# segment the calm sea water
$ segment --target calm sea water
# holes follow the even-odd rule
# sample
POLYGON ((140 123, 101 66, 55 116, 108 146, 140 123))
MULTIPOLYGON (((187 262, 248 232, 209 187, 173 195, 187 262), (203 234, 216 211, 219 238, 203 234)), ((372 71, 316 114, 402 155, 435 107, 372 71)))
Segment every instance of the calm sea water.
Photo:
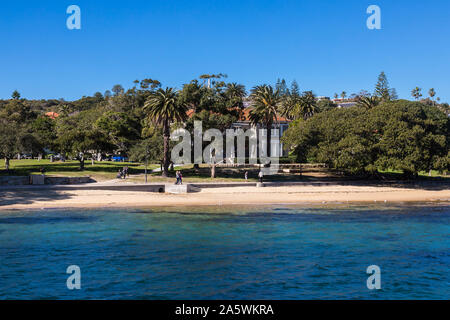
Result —
POLYGON ((49 210, 0 213, 0 299, 450 299, 449 277, 450 249, 450 206, 379 206, 287 208, 221 208, 130 210, 49 210), (371 265, 378 265, 381 269, 382 290, 368 290, 366 268, 371 265), (81 269, 81 290, 68 290, 66 268, 70 265, 78 265, 81 269))

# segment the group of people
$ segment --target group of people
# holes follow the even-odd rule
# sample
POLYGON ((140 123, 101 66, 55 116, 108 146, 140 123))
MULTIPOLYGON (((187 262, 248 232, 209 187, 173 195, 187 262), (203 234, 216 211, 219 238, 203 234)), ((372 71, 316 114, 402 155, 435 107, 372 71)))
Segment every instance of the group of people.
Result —
POLYGON ((180 171, 176 171, 176 183, 175 183, 176 185, 181 184, 182 186, 183 182, 182 181, 183 177, 181 172, 180 171))
POLYGON ((129 173, 128 169, 130 169, 126 166, 127 167, 123 167, 123 169, 119 170, 117 176, 118 179, 127 179, 125 178, 129 177, 129 173))

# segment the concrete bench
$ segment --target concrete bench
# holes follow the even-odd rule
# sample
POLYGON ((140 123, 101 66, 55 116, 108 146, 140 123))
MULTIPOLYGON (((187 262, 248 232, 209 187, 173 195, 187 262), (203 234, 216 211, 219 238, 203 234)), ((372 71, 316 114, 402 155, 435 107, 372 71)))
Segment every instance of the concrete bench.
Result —
POLYGON ((198 188, 197 188, 190 184, 184 184, 182 185, 166 185, 165 187, 165 191, 166 193, 179 194, 184 194, 198 191, 198 188))

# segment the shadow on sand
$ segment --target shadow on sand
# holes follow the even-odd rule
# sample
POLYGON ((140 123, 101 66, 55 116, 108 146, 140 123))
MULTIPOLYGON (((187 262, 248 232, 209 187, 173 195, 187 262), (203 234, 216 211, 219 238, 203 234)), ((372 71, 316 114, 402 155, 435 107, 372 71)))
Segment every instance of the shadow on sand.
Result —
POLYGON ((361 179, 357 180, 329 179, 309 179, 304 182, 323 183, 331 183, 337 186, 372 187, 384 187, 406 189, 418 190, 431 191, 435 191, 450 190, 450 179, 434 180, 417 180, 395 181, 367 180, 361 179))
POLYGON ((70 199, 72 196, 66 193, 63 194, 55 190, 48 189, 44 190, 35 190, 7 189, 0 189, 0 209, 5 206, 16 205, 24 205, 31 204, 37 201, 46 201, 59 200, 70 199))

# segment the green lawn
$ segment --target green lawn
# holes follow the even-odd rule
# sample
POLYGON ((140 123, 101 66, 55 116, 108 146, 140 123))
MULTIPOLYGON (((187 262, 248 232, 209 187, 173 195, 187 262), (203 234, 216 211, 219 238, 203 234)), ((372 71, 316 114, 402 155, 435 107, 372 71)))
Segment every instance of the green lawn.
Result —
MULTIPOLYGON (((51 176, 89 176, 98 181, 108 180, 116 178, 117 172, 125 166, 128 166, 130 174, 135 174, 144 173, 145 166, 139 163, 119 162, 112 162, 108 161, 100 162, 95 162, 93 166, 90 161, 85 161, 85 171, 79 171, 80 164, 79 161, 53 162, 53 163, 48 160, 44 159, 40 161, 36 160, 11 160, 9 175, 16 176, 25 176, 31 174, 39 174, 41 168, 45 168, 45 174, 51 176)), ((0 168, 0 175, 7 175, 4 164, 3 162, 0 168)), ((153 165, 149 165, 149 170, 159 167, 158 165, 151 164, 153 165)))
MULTIPOLYGON (((128 165, 131 176, 127 181, 138 182, 145 182, 144 174, 145 170, 144 165, 140 163, 120 162, 112 162, 108 161, 100 162, 95 162, 93 166, 90 161, 85 161, 85 171, 79 171, 80 162, 76 161, 56 162, 51 163, 50 160, 44 159, 40 161, 36 160, 11 160, 9 173, 5 172, 4 161, 0 165, 0 176, 10 175, 13 176, 26 176, 30 174, 39 174, 41 168, 45 168, 45 174, 49 176, 66 176, 70 177, 79 176, 88 176, 97 181, 102 181, 115 179, 118 171, 124 167, 128 165)), ((211 179, 210 174, 210 169, 208 165, 200 165, 200 169, 196 170, 190 165, 174 168, 183 172, 183 182, 240 182, 244 181, 244 172, 249 171, 249 181, 257 181, 258 167, 238 168, 216 168, 216 179, 211 179)), ((265 177, 264 181, 291 181, 324 179, 332 177, 331 171, 320 177, 315 177, 304 172, 303 176, 292 174, 281 174, 265 177)), ((152 169, 160 168, 158 164, 152 164, 148 166, 149 172, 148 182, 171 183, 175 180, 175 171, 171 171, 168 178, 162 178, 160 172, 151 173, 152 169)), ((433 179, 446 178, 450 177, 441 175, 437 171, 432 171, 432 177, 428 177, 428 172, 424 172, 420 173, 419 178, 424 179, 433 179)), ((383 176, 394 179, 401 179, 402 173, 399 171, 390 170, 382 172, 383 176)))
MULTIPOLYGON (((26 176, 32 174, 39 174, 41 168, 44 168, 46 176, 67 176, 71 177, 78 176, 88 176, 97 181, 102 181, 115 179, 119 170, 125 166, 129 167, 130 178, 125 181, 135 182, 145 182, 145 167, 142 163, 118 162, 111 162, 107 161, 101 162, 95 162, 93 166, 90 161, 85 161, 85 170, 79 171, 80 161, 52 162, 46 159, 40 161, 36 160, 11 160, 9 174, 5 170, 3 161, 0 166, 0 176, 10 175, 13 176, 26 176)), ((240 182, 244 181, 244 172, 249 170, 249 181, 257 181, 258 169, 254 167, 243 169, 216 168, 217 178, 213 179, 210 176, 210 169, 208 165, 200 165, 200 170, 194 170, 193 165, 180 166, 174 169, 183 171, 183 180, 186 182, 240 182)), ((152 173, 151 170, 159 168, 159 164, 152 164, 148 166, 148 182, 171 183, 175 180, 175 171, 171 171, 168 178, 162 178, 160 172, 152 173)), ((278 179, 274 177, 267 177, 267 180, 278 179)), ((284 178, 279 176, 278 180, 284 178)))
MULTIPOLYGON (((119 162, 112 162, 108 161, 96 162, 92 166, 91 161, 85 161, 85 170, 81 171, 79 169, 80 165, 79 161, 53 162, 46 159, 40 161, 36 160, 11 160, 9 174, 5 170, 3 161, 0 166, 0 176, 10 175, 13 176, 26 176, 32 174, 40 174, 40 169, 44 168, 46 176, 64 176, 68 177, 81 176, 88 176, 97 181, 102 181, 115 179, 119 170, 121 170, 124 166, 128 166, 131 177, 125 181, 138 182, 145 182, 145 167, 142 163, 119 162)), ((184 182, 207 182, 244 181, 244 171, 240 170, 227 170, 217 169, 218 178, 214 179, 210 179, 210 168, 206 165, 201 165, 199 170, 194 170, 192 165, 186 165, 188 166, 176 167, 175 170, 183 170, 184 182)), ((152 173, 151 170, 159 168, 159 164, 149 164, 148 169, 148 179, 150 182, 169 183, 173 182, 175 178, 175 171, 169 172, 169 178, 162 178, 160 172, 152 173)), ((250 175, 248 181, 256 181, 257 169, 251 169, 255 170, 253 179, 250 175)))
MULTIPOLYGON (((442 174, 435 170, 432 170, 431 172, 431 176, 429 176, 429 172, 419 172, 419 178, 447 178, 449 177, 443 174, 442 174)), ((379 172, 386 175, 398 176, 400 176, 403 174, 401 170, 384 170, 379 172)))

